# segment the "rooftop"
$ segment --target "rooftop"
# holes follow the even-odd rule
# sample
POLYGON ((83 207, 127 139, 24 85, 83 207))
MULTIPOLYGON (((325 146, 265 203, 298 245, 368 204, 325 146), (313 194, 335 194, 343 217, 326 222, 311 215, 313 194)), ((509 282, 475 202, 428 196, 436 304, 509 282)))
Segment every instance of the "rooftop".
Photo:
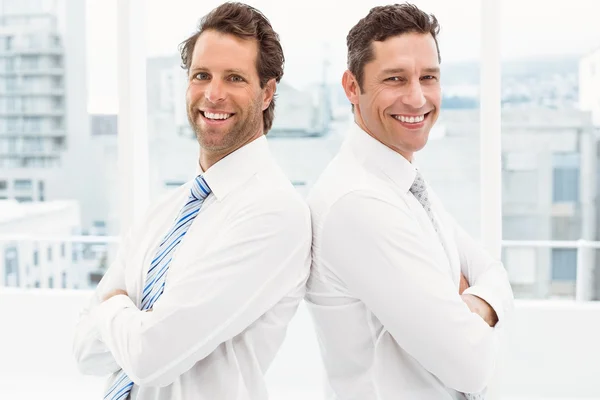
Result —
POLYGON ((20 203, 15 200, 9 199, 11 200, 0 200, 0 224, 11 222, 21 219, 34 217, 61 211, 65 211, 79 206, 76 200, 59 200, 48 202, 24 202, 20 203))

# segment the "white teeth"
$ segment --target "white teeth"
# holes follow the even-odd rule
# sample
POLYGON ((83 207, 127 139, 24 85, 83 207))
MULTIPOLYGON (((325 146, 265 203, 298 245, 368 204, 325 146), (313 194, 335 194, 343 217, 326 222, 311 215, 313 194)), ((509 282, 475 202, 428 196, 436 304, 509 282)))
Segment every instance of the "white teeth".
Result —
POLYGON ((205 117, 209 119, 212 119, 223 120, 228 118, 232 115, 230 114, 218 113, 214 113, 204 112, 205 117))
POLYGON ((401 116, 395 116, 395 118, 402 122, 407 123, 419 123, 423 121, 425 116, 425 115, 418 116, 416 117, 411 117, 403 116, 399 115, 401 116))

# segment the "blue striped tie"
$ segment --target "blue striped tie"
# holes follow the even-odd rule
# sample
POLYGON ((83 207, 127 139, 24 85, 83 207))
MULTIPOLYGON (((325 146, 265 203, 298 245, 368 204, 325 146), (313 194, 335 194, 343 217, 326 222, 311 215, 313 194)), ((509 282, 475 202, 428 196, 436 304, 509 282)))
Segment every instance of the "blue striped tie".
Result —
MULTIPOLYGON (((167 271, 176 249, 185 235, 199 211, 204 201, 211 191, 210 188, 202 176, 198 176, 194 181, 188 200, 179 213, 173 226, 168 232, 160 244, 151 265, 147 275, 145 285, 142 293, 141 310, 144 311, 151 309, 156 300, 160 297, 164 289, 166 276, 167 271)), ((133 386, 133 383, 122 369, 104 397, 104 400, 123 400, 127 398, 133 386)))

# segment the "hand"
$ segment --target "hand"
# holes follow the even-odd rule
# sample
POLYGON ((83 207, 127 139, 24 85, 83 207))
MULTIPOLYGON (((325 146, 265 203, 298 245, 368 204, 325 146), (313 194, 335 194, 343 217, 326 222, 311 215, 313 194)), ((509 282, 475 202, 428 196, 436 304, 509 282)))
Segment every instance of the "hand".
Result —
POLYGON ((461 297, 462 299, 467 305, 472 312, 478 314, 490 327, 494 327, 498 321, 498 317, 496 313, 492 307, 484 300, 474 295, 466 294, 462 294, 461 297))
POLYGON ((117 295, 123 295, 128 296, 127 292, 125 290, 121 289, 116 289, 114 290, 113 290, 104 296, 103 301, 103 302, 108 300, 113 297, 117 295))
POLYGON ((464 291, 470 287, 469 283, 462 272, 461 273, 460 277, 459 294, 462 295, 464 291))

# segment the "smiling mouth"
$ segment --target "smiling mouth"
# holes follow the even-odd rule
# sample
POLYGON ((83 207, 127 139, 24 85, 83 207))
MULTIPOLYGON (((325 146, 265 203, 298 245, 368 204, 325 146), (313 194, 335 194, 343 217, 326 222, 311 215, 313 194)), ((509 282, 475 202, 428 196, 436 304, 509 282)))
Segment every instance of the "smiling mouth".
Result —
POLYGON ((205 118, 209 120, 216 121, 223 121, 228 119, 235 115, 234 113, 215 113, 207 112, 200 110, 199 109, 199 113, 205 118))
POLYGON ((423 122, 428 117, 431 112, 427 112, 427 113, 420 115, 392 115, 395 119, 405 124, 412 124, 417 125, 423 122))

